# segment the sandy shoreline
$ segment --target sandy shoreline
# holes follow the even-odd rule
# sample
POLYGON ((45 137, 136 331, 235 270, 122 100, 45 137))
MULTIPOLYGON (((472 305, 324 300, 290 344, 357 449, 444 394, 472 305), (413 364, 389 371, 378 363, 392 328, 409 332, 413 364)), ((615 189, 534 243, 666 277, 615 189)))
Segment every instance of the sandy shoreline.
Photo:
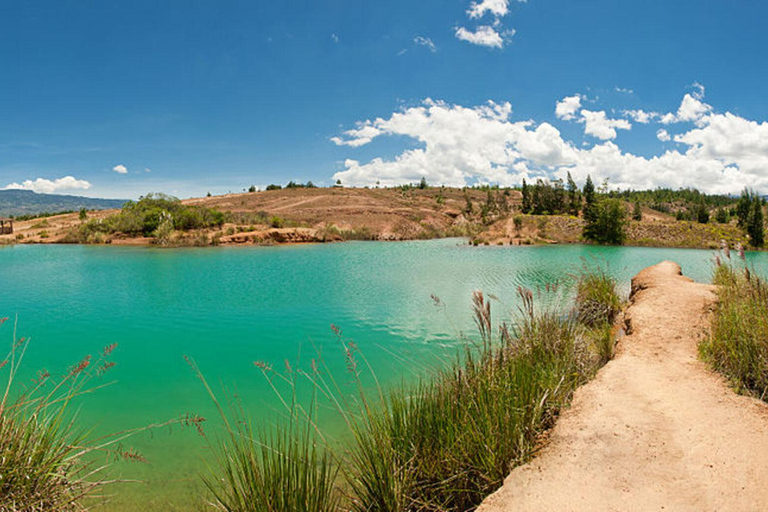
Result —
POLYGON ((502 488, 488 498, 478 510, 484 512, 523 510, 696 510, 765 510, 768 506, 768 488, 764 485, 768 469, 768 406, 763 402, 734 393, 723 378, 709 370, 697 357, 697 342, 708 327, 708 314, 716 299, 711 285, 699 284, 681 275, 678 264, 664 262, 641 271, 632 281, 632 302, 627 312, 629 331, 620 344, 619 355, 604 368, 593 381, 576 391, 572 407, 564 412, 552 432, 547 445, 533 461, 512 471, 502 488))

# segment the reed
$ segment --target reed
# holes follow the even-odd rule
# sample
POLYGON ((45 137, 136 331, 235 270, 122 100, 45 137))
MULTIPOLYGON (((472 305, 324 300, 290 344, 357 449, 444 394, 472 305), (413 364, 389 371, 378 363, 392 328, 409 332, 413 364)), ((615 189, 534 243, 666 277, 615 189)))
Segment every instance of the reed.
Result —
POLYGON ((361 410, 361 420, 354 424, 355 447, 348 454, 347 478, 350 489, 351 508, 360 512, 369 510, 456 511, 472 510, 489 494, 499 487, 512 468, 527 461, 539 446, 541 434, 552 426, 561 409, 568 404, 574 390, 589 379, 605 361, 603 355, 595 351, 595 333, 605 336, 606 328, 594 330, 581 324, 576 313, 563 315, 560 311, 535 311, 532 292, 519 289, 523 305, 514 327, 503 324, 495 331, 491 319, 490 304, 480 292, 474 295, 474 312, 481 340, 449 366, 428 379, 392 391, 384 398, 384 407, 361 410))
MULTIPOLYGON (((225 407, 218 399, 194 361, 186 359, 206 389, 219 414, 224 430, 223 438, 210 441, 216 462, 202 479, 213 497, 214 507, 230 512, 268 511, 273 512, 329 512, 338 510, 339 495, 335 487, 339 466, 331 451, 326 449, 312 419, 295 400, 295 392, 291 394, 288 418, 273 428, 254 429, 239 403, 232 401, 225 407)), ((264 365, 263 371, 271 371, 264 365)))
POLYGON ((741 260, 734 261, 730 259, 730 254, 726 253, 725 258, 718 257, 713 280, 717 287, 717 303, 711 321, 710 335, 701 341, 699 348, 702 356, 713 368, 727 376, 738 391, 756 396, 765 401, 768 396, 768 283, 741 260))
MULTIPOLYGON (((533 292, 519 288, 521 304, 514 324, 493 323, 490 301, 480 291, 473 295, 473 309, 478 335, 452 360, 429 371, 423 378, 385 390, 375 381, 375 373, 355 344, 344 337, 340 329, 332 325, 345 359, 349 378, 338 380, 321 359, 313 360, 311 372, 294 369, 286 364, 286 372, 278 372, 266 363, 256 363, 284 404, 288 419, 277 429, 254 430, 239 407, 227 410, 219 402, 194 363, 190 364, 216 404, 226 431, 217 446, 217 462, 206 482, 219 509, 231 511, 281 510, 428 511, 471 511, 501 484, 512 468, 529 460, 541 445, 542 436, 569 402, 575 389, 590 379, 609 357, 600 343, 613 345, 616 337, 609 320, 616 316, 604 315, 599 325, 585 325, 576 305, 564 314, 560 308, 537 310, 533 292), (312 412, 320 402, 338 412, 347 426, 350 437, 335 443, 327 441, 312 412), (296 379, 305 377, 314 390, 313 400, 305 410, 296 403, 296 379), (288 384, 288 393, 279 390, 276 383, 288 384)), ((618 301, 613 280, 604 274, 593 281, 615 293, 591 296, 605 312, 618 301)))
MULTIPOLYGON (((47 371, 40 371, 30 384, 19 383, 19 374, 29 342, 26 338, 17 338, 14 327, 12 348, 0 366, 7 374, 5 390, 0 403, 0 510, 46 511, 51 510, 71 511, 84 509, 82 500, 105 482, 100 476, 105 466, 94 465, 87 455, 93 451, 104 447, 103 439, 89 440, 88 433, 76 427, 74 414, 70 411, 73 400, 100 387, 99 385, 89 387, 88 382, 95 376, 100 376, 114 365, 107 359, 115 346, 106 347, 99 358, 85 357, 59 378, 52 377, 47 371)), ((6 318, 0 320, 2 326, 6 318)))

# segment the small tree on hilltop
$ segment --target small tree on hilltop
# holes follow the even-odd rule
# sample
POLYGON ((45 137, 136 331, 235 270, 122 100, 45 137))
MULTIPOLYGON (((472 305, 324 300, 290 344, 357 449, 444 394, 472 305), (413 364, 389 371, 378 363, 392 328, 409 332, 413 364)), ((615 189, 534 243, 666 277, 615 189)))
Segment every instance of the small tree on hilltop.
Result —
POLYGON ((700 203, 696 208, 696 219, 698 223, 705 224, 709 223, 710 216, 709 212, 707 208, 704 203, 700 203))
POLYGON ((567 174, 568 208, 569 212, 577 218, 581 209, 581 194, 569 171, 567 174))
POLYGON ((522 181, 522 205, 521 207, 522 213, 526 214, 530 213, 531 209, 531 193, 530 188, 527 184, 525 178, 522 181))
POLYGON ((627 213, 622 203, 619 199, 611 198, 604 198, 593 204, 588 213, 585 208, 585 226, 583 232, 584 238, 601 244, 621 245, 624 241, 626 237, 626 233, 627 213))
POLYGON ((756 196, 752 199, 750 211, 747 222, 747 232, 750 238, 750 242, 753 246, 758 248, 764 246, 764 221, 762 200, 756 196))
POLYGON ((420 182, 419 184, 419 188, 422 189, 426 189, 428 186, 428 184, 425 177, 422 177, 420 182))
POLYGON ((594 213, 592 211, 595 204, 595 188, 590 175, 588 175, 586 182, 583 188, 583 193, 585 201, 585 204, 583 209, 583 213, 585 221, 589 222, 594 213))
POLYGON ((719 224, 724 224, 728 223, 728 214, 724 207, 720 207, 716 210, 715 219, 719 224))
POLYGON ((746 228, 751 211, 751 207, 754 195, 751 190, 745 188, 742 192, 739 200, 737 203, 736 209, 737 223, 739 227, 746 228))

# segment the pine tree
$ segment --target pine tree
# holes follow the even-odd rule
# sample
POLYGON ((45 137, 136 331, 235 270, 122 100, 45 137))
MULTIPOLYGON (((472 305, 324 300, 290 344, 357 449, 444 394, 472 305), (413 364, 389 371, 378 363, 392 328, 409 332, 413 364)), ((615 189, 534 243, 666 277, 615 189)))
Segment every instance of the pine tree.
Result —
POLYGON ((530 213, 531 209, 531 204, 530 189, 527 184, 525 179, 523 179, 522 184, 522 213, 526 214, 530 213))
POLYGON ((572 177, 569 171, 567 174, 567 188, 569 199, 569 203, 568 208, 570 213, 575 216, 578 216, 581 209, 581 200, 580 193, 578 187, 572 178, 572 177))
POLYGON ((626 237, 626 212, 622 203, 619 199, 604 197, 587 209, 585 207, 585 225, 583 231, 584 238, 601 244, 622 244, 626 237))
POLYGON ((747 226, 748 220, 751 210, 751 205, 754 194, 749 189, 745 188, 742 192, 739 200, 737 203, 736 209, 737 223, 739 227, 744 228, 747 226))
POLYGON ((633 208, 633 212, 632 216, 633 220, 637 221, 641 221, 642 219, 642 210, 641 206, 639 202, 635 202, 633 208))
POLYGON ((716 221, 721 224, 725 224, 728 223, 728 214, 724 208, 723 207, 719 207, 716 211, 715 218, 716 221))
POLYGON ((583 211, 585 220, 589 221, 593 216, 593 211, 595 203, 595 188, 590 175, 588 175, 586 182, 583 189, 583 193, 585 201, 585 203, 583 211))
POLYGON ((763 206, 762 201, 758 196, 754 196, 751 202, 751 206, 747 224, 747 230, 751 244, 755 247, 762 247, 764 244, 763 206))

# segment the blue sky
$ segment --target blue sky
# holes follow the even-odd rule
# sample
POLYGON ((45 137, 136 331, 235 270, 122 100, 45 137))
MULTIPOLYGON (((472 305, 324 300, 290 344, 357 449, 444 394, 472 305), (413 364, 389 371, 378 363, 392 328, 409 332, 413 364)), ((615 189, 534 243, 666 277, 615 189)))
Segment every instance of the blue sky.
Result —
POLYGON ((736 192, 746 184, 768 192, 768 68, 766 64, 768 4, 755 0, 596 1, 518 0, 243 2, 56 1, 5 1, 0 8, 0 186, 103 197, 133 197, 156 190, 187 197, 297 180, 329 184, 340 178, 347 185, 395 184, 427 177, 430 182, 457 185, 479 182, 518 183, 521 178, 558 177, 569 171, 581 182, 588 173, 617 186, 696 186, 709 191, 736 192))

